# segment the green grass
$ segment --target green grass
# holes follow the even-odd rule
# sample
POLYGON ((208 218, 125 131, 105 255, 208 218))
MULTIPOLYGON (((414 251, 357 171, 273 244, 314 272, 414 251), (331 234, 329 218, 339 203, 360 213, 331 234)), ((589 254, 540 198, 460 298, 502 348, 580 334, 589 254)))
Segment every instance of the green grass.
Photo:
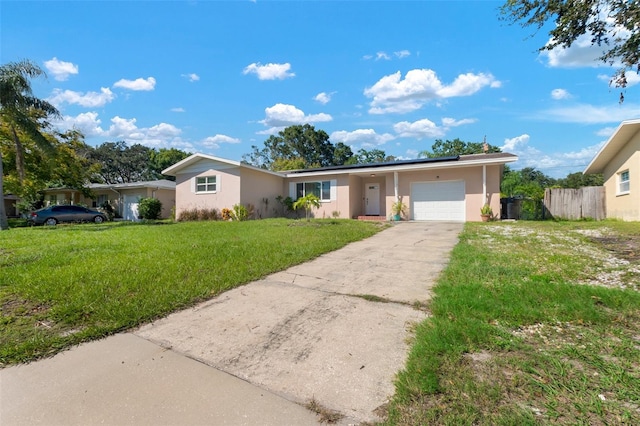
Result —
POLYGON ((434 288, 434 297, 427 306, 433 316, 418 326, 406 367, 398 376, 395 397, 389 408, 388 424, 519 424, 640 424, 640 249, 640 223, 607 222, 530 222, 487 224, 467 224, 449 264, 434 288))
POLYGON ((11 229, 0 233, 0 365, 24 362, 53 354, 74 344, 128 329, 214 296, 224 291, 313 258, 351 242, 373 235, 380 229, 379 225, 347 220, 315 220, 309 223, 282 219, 271 219, 258 221, 145 224, 113 223, 11 229))

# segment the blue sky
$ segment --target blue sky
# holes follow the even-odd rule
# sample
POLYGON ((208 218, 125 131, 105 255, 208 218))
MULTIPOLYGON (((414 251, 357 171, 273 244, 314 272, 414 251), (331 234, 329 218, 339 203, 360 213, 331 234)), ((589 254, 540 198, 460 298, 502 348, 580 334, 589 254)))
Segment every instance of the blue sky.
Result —
POLYGON ((237 160, 287 125, 309 123, 329 133, 332 143, 345 142, 355 150, 376 148, 403 159, 415 158, 420 150, 429 150, 436 139, 460 139, 471 142, 486 141, 520 157, 514 168, 534 167, 556 178, 584 168, 622 120, 640 117, 636 75, 632 75, 624 104, 619 105, 619 91, 607 85, 614 70, 595 60, 599 52, 582 41, 576 47, 540 55, 536 49, 549 39, 544 30, 532 36, 532 31, 500 21, 498 9, 502 2, 482 1, 369 2, 237 1, 0 1, 0 63, 30 58, 47 72, 49 78, 32 82, 36 95, 57 105, 64 118, 55 124, 61 129, 76 127, 83 132, 89 145, 121 140, 157 148, 172 147, 237 160))

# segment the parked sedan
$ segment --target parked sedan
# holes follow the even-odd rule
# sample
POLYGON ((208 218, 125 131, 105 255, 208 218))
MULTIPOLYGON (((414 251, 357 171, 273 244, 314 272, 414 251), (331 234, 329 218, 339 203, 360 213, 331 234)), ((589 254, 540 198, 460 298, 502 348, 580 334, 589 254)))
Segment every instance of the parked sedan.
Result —
POLYGON ((57 205, 41 209, 31 213, 28 219, 29 223, 33 225, 56 225, 57 223, 68 222, 87 222, 102 223, 107 220, 106 215, 98 211, 92 210, 84 207, 72 205, 57 205))

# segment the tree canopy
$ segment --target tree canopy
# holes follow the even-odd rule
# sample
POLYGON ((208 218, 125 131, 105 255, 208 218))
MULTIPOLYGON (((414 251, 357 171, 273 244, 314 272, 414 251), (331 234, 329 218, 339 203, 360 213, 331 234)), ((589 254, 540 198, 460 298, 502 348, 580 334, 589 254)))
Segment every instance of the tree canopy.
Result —
POLYGON ((503 19, 514 23, 519 23, 524 27, 533 27, 538 30, 548 23, 554 24, 549 32, 550 41, 538 49, 542 51, 551 50, 558 47, 567 48, 571 46, 582 36, 589 37, 592 45, 602 46, 603 52, 600 61, 619 67, 611 82, 617 87, 627 87, 626 72, 630 70, 636 72, 640 71, 640 2, 625 0, 589 0, 579 1, 557 0, 507 0, 500 8, 503 19))
MULTIPOLYGON (((419 157, 433 158, 484 153, 484 142, 465 142, 457 138, 453 140, 448 140, 436 139, 430 151, 425 150, 419 153, 419 157)), ((500 148, 487 143, 487 152, 492 153, 501 152, 500 148)))
MULTIPOLYGON (((35 147, 43 153, 50 154, 54 152, 54 147, 43 131, 48 125, 47 118, 59 116, 58 110, 48 102, 33 96, 30 79, 46 76, 43 70, 28 60, 18 62, 11 62, 0 66, 0 120, 2 127, 0 134, 0 141, 3 145, 8 144, 14 149, 16 169, 18 182, 22 185, 26 177, 25 164, 25 150, 22 142, 29 140, 33 141, 35 147)), ((8 229, 8 223, 4 203, 4 175, 2 153, 0 149, 0 230, 8 229)))
POLYGON ((324 130, 316 130, 313 125, 305 124, 287 127, 276 135, 271 135, 264 143, 264 147, 252 146, 252 152, 243 156, 243 161, 249 164, 274 171, 283 170, 303 169, 351 164, 376 163, 394 160, 393 156, 387 156, 383 150, 376 149, 370 150, 360 149, 355 155, 350 147, 342 142, 332 143, 324 130))

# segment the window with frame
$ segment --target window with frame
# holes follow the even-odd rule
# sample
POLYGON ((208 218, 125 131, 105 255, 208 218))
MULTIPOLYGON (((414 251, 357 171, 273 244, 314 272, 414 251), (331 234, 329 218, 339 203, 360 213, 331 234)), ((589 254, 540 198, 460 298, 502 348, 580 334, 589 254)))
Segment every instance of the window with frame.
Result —
POLYGON ((309 194, 313 194, 318 197, 322 201, 331 201, 331 181, 320 181, 316 182, 300 182, 296 183, 296 200, 309 194))
POLYGON ((57 205, 58 203, 57 198, 57 194, 50 194, 49 197, 49 205, 57 205))
POLYGON ((196 177, 196 193, 211 192, 217 192, 217 176, 206 176, 204 177, 196 177))
POLYGON ((627 170, 620 173, 619 172, 618 179, 619 179, 618 194, 625 194, 629 193, 630 189, 630 186, 629 171, 627 170))

